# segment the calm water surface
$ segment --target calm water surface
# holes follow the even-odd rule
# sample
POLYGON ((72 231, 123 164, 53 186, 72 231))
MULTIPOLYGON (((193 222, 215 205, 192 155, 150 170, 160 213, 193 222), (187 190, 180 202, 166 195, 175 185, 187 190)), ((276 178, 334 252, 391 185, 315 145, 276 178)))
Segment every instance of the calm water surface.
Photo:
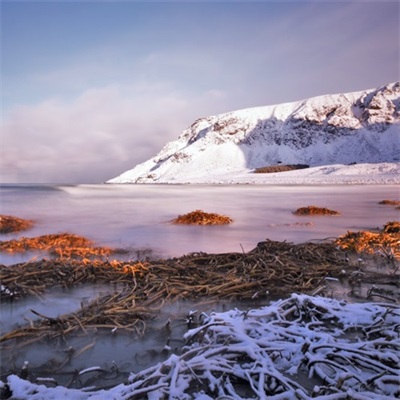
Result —
MULTIPOLYGON (((297 243, 317 239, 339 236, 349 230, 382 227, 387 221, 399 219, 399 210, 392 206, 379 205, 379 200, 400 198, 399 186, 383 185, 345 186, 264 186, 242 185, 229 186, 171 185, 80 185, 76 186, 0 186, 1 213, 35 220, 36 225, 32 230, 18 234, 3 235, 3 240, 24 236, 37 236, 43 234, 68 232, 86 236, 100 245, 137 249, 150 248, 160 257, 178 256, 191 252, 224 252, 250 250, 259 242, 267 238, 273 240, 285 240, 297 243), (233 224, 222 226, 179 226, 169 223, 174 217, 197 209, 228 215, 234 220, 233 224), (341 212, 341 216, 329 217, 299 217, 291 213, 298 208, 309 205, 327 207, 341 212)), ((0 263, 13 263, 9 256, 0 255, 0 263)))

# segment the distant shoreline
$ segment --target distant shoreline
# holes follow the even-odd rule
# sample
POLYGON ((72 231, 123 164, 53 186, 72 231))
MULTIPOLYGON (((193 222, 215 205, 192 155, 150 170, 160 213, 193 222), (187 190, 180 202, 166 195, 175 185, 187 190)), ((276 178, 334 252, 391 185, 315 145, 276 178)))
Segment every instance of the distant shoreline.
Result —
POLYGON ((228 173, 224 172, 211 172, 206 176, 202 175, 194 176, 177 175, 174 179, 163 179, 162 175, 159 179, 138 180, 135 182, 121 176, 105 182, 107 184, 174 184, 179 185, 192 184, 215 185, 299 185, 395 185, 400 184, 400 163, 366 163, 362 164, 343 165, 343 164, 326 165, 290 171, 271 173, 256 173, 252 170, 239 171, 228 173))

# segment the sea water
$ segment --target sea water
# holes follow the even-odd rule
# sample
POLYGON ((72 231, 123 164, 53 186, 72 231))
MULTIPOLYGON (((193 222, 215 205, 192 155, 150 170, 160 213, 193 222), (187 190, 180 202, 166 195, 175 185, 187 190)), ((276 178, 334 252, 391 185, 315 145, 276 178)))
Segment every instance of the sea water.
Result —
MULTIPOLYGON (((155 258, 178 256, 192 252, 205 252, 212 253, 249 251, 259 242, 266 239, 299 243, 311 240, 318 241, 336 237, 350 231, 379 228, 389 221, 398 220, 400 215, 396 207, 378 204, 383 200, 400 200, 399 186, 379 185, 351 186, 295 186, 243 185, 221 186, 193 185, 85 185, 73 186, 31 185, 15 186, 0 186, 0 213, 33 220, 35 225, 31 230, 19 233, 2 235, 1 240, 67 232, 85 236, 99 245, 130 249, 132 256, 143 255, 155 258), (172 224, 171 219, 197 209, 226 215, 234 219, 232 224, 221 226, 185 226, 172 224), (295 216, 292 211, 308 205, 324 207, 341 212, 339 216, 295 216)), ((109 370, 115 366, 127 374, 120 374, 108 383, 115 384, 126 378, 128 372, 141 370, 167 357, 163 352, 167 338, 172 351, 179 351, 186 327, 185 314, 194 308, 204 312, 217 311, 236 306, 247 308, 248 304, 234 303, 193 304, 189 302, 179 302, 163 309, 157 319, 148 323, 146 336, 140 339, 121 334, 95 337, 80 337, 69 340, 68 344, 78 352, 87 348, 81 356, 73 358, 58 375, 58 383, 67 384, 71 376, 69 372, 97 365, 109 370), (168 320, 172 321, 170 334, 164 331, 168 320)), ((38 299, 32 298, 12 303, 4 302, 0 305, 1 329, 2 333, 33 320, 32 309, 50 317, 76 311, 82 304, 106 293, 112 293, 116 288, 103 285, 86 285, 69 290, 54 289, 38 299)), ((2 374, 17 371, 27 359, 38 374, 52 368, 52 363, 61 362, 65 357, 66 347, 42 343, 14 351, 2 353, 2 374)), ((25 255, 0 255, 0 263, 9 265, 40 256, 30 253, 25 255)))
MULTIPOLYGON (((399 218, 400 211, 394 207, 378 204, 385 199, 399 200, 400 194, 399 187, 390 185, 336 186, 296 186, 242 185, 220 186, 198 185, 104 185, 56 186, 0 186, 0 213, 34 220, 34 229, 16 234, 2 235, 2 241, 23 236, 31 237, 46 234, 67 232, 85 236, 99 245, 153 252, 156 256, 163 257, 179 256, 191 252, 205 252, 212 253, 249 251, 259 242, 266 239, 298 243, 313 240, 319 240, 344 234, 349 230, 380 228, 387 222, 399 218), (221 226, 185 226, 172 224, 171 220, 181 215, 198 209, 226 215, 234 219, 232 224, 221 226), (296 209, 310 205, 325 207, 341 212, 339 216, 300 217, 293 214, 296 209)), ((17 259, 0 253, 0 263, 11 264, 17 259)))

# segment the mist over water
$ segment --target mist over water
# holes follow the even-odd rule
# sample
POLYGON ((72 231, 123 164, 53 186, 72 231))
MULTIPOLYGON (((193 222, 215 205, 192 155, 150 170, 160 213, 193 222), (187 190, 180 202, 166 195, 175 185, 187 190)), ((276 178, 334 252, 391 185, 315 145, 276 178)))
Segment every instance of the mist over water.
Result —
MULTIPOLYGON (((387 221, 399 219, 399 211, 394 207, 377 204, 383 199, 399 199, 399 187, 394 185, 332 186, 279 186, 233 185, 229 186, 185 185, 81 185, 77 186, 4 186, 0 187, 1 213, 35 220, 34 228, 23 233, 3 235, 2 241, 23 236, 31 237, 45 234, 68 232, 85 236, 100 245, 136 250, 151 249, 154 257, 178 256, 192 252, 204 252, 213 253, 249 251, 259 242, 266 239, 298 243, 308 241, 336 237, 352 230, 381 228, 387 221), (233 219, 233 224, 221 226, 190 226, 174 225, 170 221, 180 215, 198 209, 227 215, 233 219), (340 216, 294 216, 293 211, 308 204, 340 211, 340 216)), ((0 262, 7 264, 18 262, 18 256, 0 255, 0 262)))
MULTIPOLYGON (((378 204, 384 199, 399 200, 398 186, 266 186, 245 185, 225 186, 187 185, 81 185, 77 186, 0 186, 0 213, 34 220, 35 225, 31 230, 15 234, 2 235, 2 241, 25 236, 32 237, 45 234, 68 232, 85 236, 99 245, 132 249, 130 257, 141 254, 156 258, 178 256, 191 252, 223 253, 249 251, 259 242, 266 239, 299 243, 307 241, 337 237, 351 230, 381 228, 387 221, 399 220, 399 211, 395 207, 378 204), (234 221, 229 226, 190 226, 174 225, 170 221, 180 215, 197 209, 229 215, 234 221), (300 217, 293 214, 296 209, 308 205, 325 207, 341 212, 339 216, 300 217)), ((109 371, 117 365, 120 373, 108 381, 109 385, 120 383, 132 372, 137 372, 165 359, 170 354, 163 351, 167 343, 174 353, 179 353, 187 329, 186 314, 193 309, 202 312, 221 311, 235 307, 242 309, 258 306, 255 302, 210 302, 206 299, 200 299, 200 304, 189 301, 180 301, 164 306, 156 319, 146 322, 146 335, 140 338, 123 334, 74 337, 61 344, 38 343, 14 351, 12 347, 3 353, 2 375, 18 371, 27 359, 37 375, 46 374, 57 365, 63 364, 69 347, 82 354, 71 359, 56 377, 59 384, 67 385, 74 370, 80 370, 98 365, 109 371), (171 321, 170 331, 166 331, 167 321, 171 321)), ((74 288, 49 290, 40 298, 30 298, 0 304, 0 332, 4 333, 38 318, 31 310, 53 317, 77 311, 84 305, 98 297, 122 289, 111 285, 85 285, 74 288)), ((30 252, 22 255, 0 254, 0 262, 9 265, 45 256, 41 253, 30 252)), ((101 387, 105 383, 100 380, 93 382, 101 387)), ((339 291, 345 289, 332 286, 332 290, 339 291)))

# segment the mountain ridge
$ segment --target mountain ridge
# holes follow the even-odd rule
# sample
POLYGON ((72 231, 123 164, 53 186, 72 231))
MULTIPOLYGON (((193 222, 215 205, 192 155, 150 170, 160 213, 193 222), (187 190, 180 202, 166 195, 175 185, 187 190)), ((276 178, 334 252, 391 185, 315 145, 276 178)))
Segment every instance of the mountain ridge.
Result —
POLYGON ((175 140, 166 144, 157 155, 113 179, 108 183, 171 183, 210 182, 210 177, 244 173, 251 174, 254 169, 270 165, 283 164, 305 164, 315 167, 327 165, 363 163, 397 163, 400 159, 400 82, 394 82, 379 88, 342 94, 324 95, 294 102, 244 109, 197 119, 175 140))

